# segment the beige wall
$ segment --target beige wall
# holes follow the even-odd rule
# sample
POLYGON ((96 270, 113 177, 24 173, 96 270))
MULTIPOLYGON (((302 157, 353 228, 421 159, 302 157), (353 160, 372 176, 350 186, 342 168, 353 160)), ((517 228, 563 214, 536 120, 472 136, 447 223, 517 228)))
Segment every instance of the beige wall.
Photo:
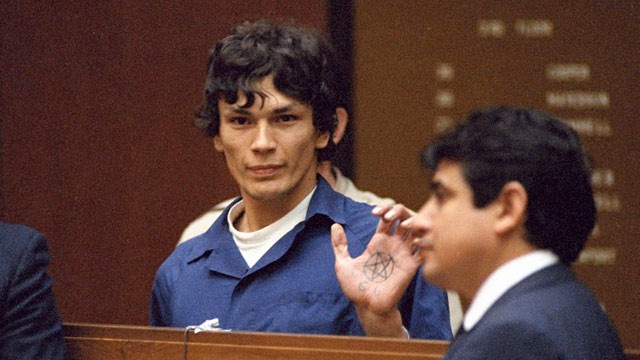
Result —
POLYGON ((640 301, 640 267, 637 260, 640 255, 640 204, 639 193, 640 123, 637 118, 640 88, 640 9, 634 1, 595 2, 591 1, 423 1, 363 1, 356 1, 355 22, 355 116, 357 124, 355 151, 356 181, 359 186, 396 199, 416 209, 427 199, 428 178, 419 165, 418 152, 440 128, 473 108, 494 103, 505 103, 537 107, 550 111, 572 122, 595 159, 596 170, 594 181, 599 211, 598 227, 576 267, 577 273, 595 292, 612 317, 627 347, 640 347, 640 301))

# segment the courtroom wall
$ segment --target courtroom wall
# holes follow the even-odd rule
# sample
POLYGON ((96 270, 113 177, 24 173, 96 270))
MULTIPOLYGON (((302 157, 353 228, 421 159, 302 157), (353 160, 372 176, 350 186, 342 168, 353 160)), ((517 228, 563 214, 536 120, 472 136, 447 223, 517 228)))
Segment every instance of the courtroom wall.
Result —
POLYGON ((356 141, 355 146, 355 171, 357 184, 366 189, 391 197, 417 210, 427 198, 428 177, 419 165, 418 151, 436 134, 473 108, 499 103, 537 107, 560 116, 575 128, 595 160, 593 182, 598 210, 598 225, 574 269, 596 294, 620 331, 625 347, 640 347, 640 267, 637 260, 640 255, 640 184, 637 180, 640 176, 640 122, 638 118, 640 82, 640 5, 635 1, 434 1, 363 1, 356 1, 354 43, 356 141))

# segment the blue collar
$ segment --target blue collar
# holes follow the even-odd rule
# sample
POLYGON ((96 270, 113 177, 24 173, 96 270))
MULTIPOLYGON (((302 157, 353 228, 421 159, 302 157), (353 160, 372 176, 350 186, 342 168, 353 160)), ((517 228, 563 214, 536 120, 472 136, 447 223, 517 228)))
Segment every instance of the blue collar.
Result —
POLYGON ((236 277, 243 277, 282 257, 291 246, 298 233, 303 230, 310 219, 320 216, 334 223, 344 224, 347 217, 345 206, 345 196, 334 191, 323 177, 317 176, 317 188, 310 202, 305 221, 300 223, 273 246, 253 268, 249 269, 233 240, 228 226, 227 217, 230 210, 241 198, 236 198, 222 213, 207 232, 189 241, 192 246, 190 253, 185 258, 186 262, 190 263, 206 257, 206 265, 210 270, 236 277), (220 254, 224 256, 213 256, 212 253, 220 254))

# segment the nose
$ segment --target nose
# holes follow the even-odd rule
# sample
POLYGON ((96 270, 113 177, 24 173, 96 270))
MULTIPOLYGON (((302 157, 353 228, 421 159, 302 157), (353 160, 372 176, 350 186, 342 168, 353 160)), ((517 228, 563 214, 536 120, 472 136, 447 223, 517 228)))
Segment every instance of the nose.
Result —
POLYGON ((276 146, 276 142, 273 135, 272 130, 267 121, 258 122, 256 127, 254 137, 251 146, 252 151, 261 152, 268 152, 273 150, 276 146))
POLYGON ((412 223, 412 231, 415 237, 423 237, 429 234, 432 229, 432 219, 430 209, 430 202, 428 201, 422 206, 418 212, 414 217, 412 223))

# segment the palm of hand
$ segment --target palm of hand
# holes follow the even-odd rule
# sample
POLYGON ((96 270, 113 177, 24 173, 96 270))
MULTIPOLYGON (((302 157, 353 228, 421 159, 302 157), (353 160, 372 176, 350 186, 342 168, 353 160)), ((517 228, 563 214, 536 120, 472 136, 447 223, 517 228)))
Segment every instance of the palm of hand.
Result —
POLYGON ((383 314, 396 309, 396 306, 417 270, 419 263, 412 253, 412 246, 407 238, 408 232, 403 235, 397 233, 392 235, 382 231, 377 231, 370 242, 363 254, 355 258, 347 257, 336 261, 336 271, 339 280, 347 297, 355 303, 365 307, 374 313, 383 314))

